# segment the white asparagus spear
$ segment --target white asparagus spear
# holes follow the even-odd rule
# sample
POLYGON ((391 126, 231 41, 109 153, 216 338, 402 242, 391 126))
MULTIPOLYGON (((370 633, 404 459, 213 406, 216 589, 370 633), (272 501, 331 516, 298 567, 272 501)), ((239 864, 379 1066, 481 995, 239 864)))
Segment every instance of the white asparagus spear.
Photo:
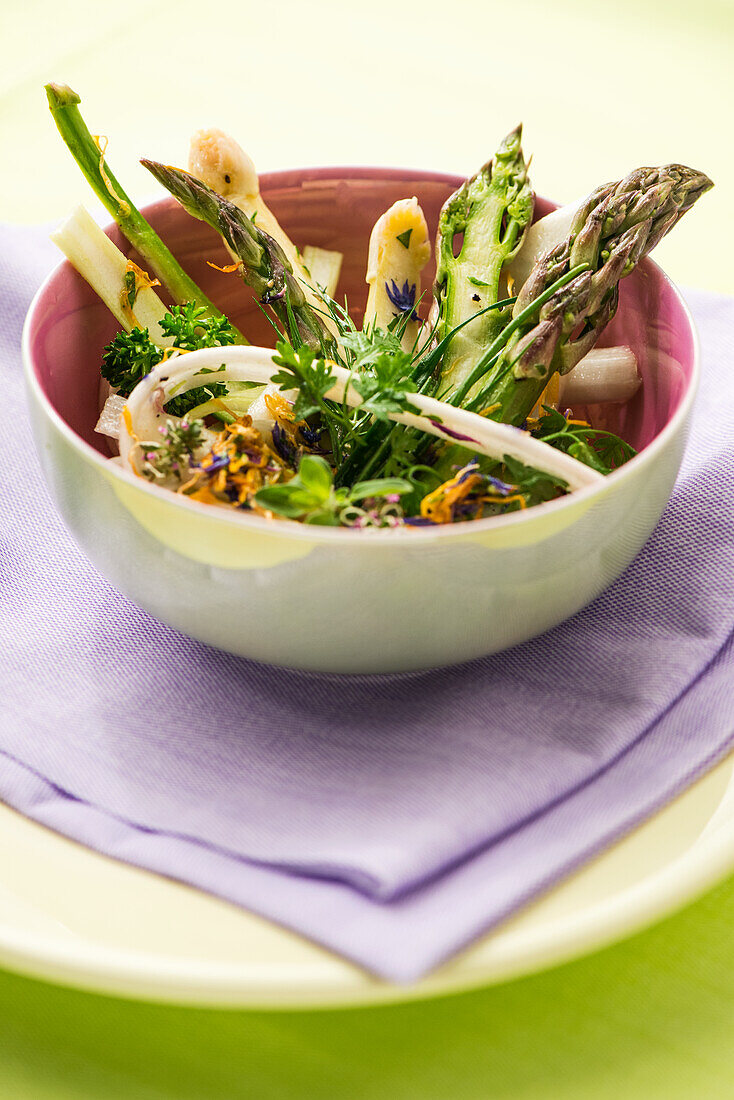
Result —
POLYGON ((168 309, 150 286, 146 275, 133 265, 108 237, 84 207, 80 205, 61 226, 49 236, 66 256, 75 268, 97 293, 127 332, 135 327, 147 328, 152 341, 162 347, 172 345, 173 337, 165 337, 158 323, 168 309), (126 282, 127 273, 131 273, 135 283, 134 301, 131 306, 128 294, 130 288, 126 282))
POLYGON ((532 418, 542 416, 544 406, 562 409, 577 405, 624 403, 632 398, 643 382, 638 373, 636 356, 629 346, 617 346, 609 348, 593 348, 566 376, 554 373, 530 414, 532 418))
POLYGON ((310 273, 312 286, 323 287, 329 297, 335 300, 344 254, 338 251, 325 249, 316 246, 306 245, 303 250, 303 260, 306 270, 310 273))
POLYGON ((520 249, 512 260, 506 265, 506 272, 514 282, 513 293, 517 293, 527 279, 537 259, 542 255, 567 239, 576 213, 584 199, 578 199, 555 210, 532 224, 528 229, 520 249))
POLYGON ((609 403, 622 403, 631 399, 640 387, 641 381, 637 368, 637 360, 631 348, 627 346, 592 349, 570 372, 560 378, 558 402, 561 408, 568 406, 609 403))
MULTIPOLYGON (((137 443, 159 439, 158 429, 168 418, 160 411, 174 390, 178 394, 201 384, 202 377, 211 380, 210 374, 201 375, 201 370, 217 370, 217 381, 251 381, 269 384, 275 369, 272 349, 254 347, 234 346, 198 350, 170 360, 155 367, 133 390, 121 418, 120 453, 124 462, 137 470, 136 456, 140 450, 137 443), (226 369, 218 371, 223 361, 226 369)), ((460 440, 473 452, 499 459, 506 455, 565 480, 571 490, 599 483, 602 475, 568 455, 516 428, 443 403, 422 394, 411 394, 409 400, 421 413, 390 413, 390 419, 419 429, 442 439, 460 440)), ((329 365, 337 383, 324 395, 329 399, 358 407, 363 398, 350 386, 351 372, 334 364, 329 365)))
MULTIPOLYGON (((421 272, 429 260, 431 251, 426 220, 416 198, 397 200, 378 220, 371 233, 366 278, 370 288, 364 318, 364 327, 375 324, 384 330, 400 313, 411 311, 411 304, 416 305, 421 295, 421 272)), ((402 341, 405 350, 410 350, 414 344, 420 324, 411 320, 406 326, 402 341)))
MULTIPOLYGON (((323 302, 311 291, 312 278, 295 246, 263 199, 260 191, 258 174, 251 158, 231 136, 216 128, 198 130, 191 138, 188 165, 190 173, 237 206, 251 219, 255 220, 257 226, 276 240, 283 250, 291 265, 294 274, 303 285, 305 294, 311 305, 323 315, 323 302)), ((323 317, 324 322, 333 334, 337 335, 336 329, 329 317, 323 317)), ((239 258, 232 253, 233 259, 239 258)))

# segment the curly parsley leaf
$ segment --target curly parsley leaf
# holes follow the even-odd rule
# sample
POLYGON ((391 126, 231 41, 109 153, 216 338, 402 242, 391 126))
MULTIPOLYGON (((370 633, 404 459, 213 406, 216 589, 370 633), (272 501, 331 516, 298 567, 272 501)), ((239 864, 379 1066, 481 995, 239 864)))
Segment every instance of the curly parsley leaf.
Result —
POLYGON ((174 307, 160 320, 160 326, 165 335, 173 338, 173 345, 184 350, 198 350, 202 348, 233 345, 236 340, 236 334, 228 319, 224 316, 216 317, 209 316, 205 307, 189 302, 174 307))
POLYGON ((102 375, 122 396, 127 397, 135 387, 163 358, 163 350, 152 343, 147 329, 134 328, 129 333, 121 332, 104 348, 101 370, 102 375))
MULTIPOLYGON (((123 397, 128 397, 135 387, 164 357, 164 351, 152 342, 148 329, 134 328, 131 332, 118 334, 104 350, 101 371, 102 375, 123 397)), ((173 338, 173 347, 188 351, 204 348, 232 345, 237 335, 226 317, 209 317, 205 308, 190 302, 174 307, 161 318, 160 326, 165 335, 173 338)), ((227 387, 220 382, 187 391, 170 399, 164 410, 173 416, 183 417, 188 411, 207 400, 226 395, 227 387)))

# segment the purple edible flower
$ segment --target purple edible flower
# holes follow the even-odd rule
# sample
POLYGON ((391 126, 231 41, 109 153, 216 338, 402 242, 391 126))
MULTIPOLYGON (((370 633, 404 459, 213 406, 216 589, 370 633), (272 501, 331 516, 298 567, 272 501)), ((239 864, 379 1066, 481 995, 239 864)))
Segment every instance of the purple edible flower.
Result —
POLYGON ((318 447, 323 429, 315 428, 311 429, 306 425, 300 428, 302 437, 308 446, 314 448, 318 447))
POLYGON ((420 527, 421 526, 432 526, 437 525, 434 521, 426 517, 420 516, 415 516, 413 517, 405 517, 404 522, 405 525, 420 527))
POLYGON ((462 470, 458 476, 457 485, 459 485, 478 472, 479 467, 476 458, 462 470))
POLYGON ((385 282, 385 286, 386 292, 390 301, 400 313, 409 314, 411 320, 418 321, 420 319, 415 311, 416 284, 410 285, 406 278, 402 288, 399 288, 395 281, 391 279, 391 285, 385 282))
POLYGON ((515 486, 510 485, 497 478, 487 475, 487 481, 498 494, 502 496, 506 496, 513 492, 515 488, 515 486))
POLYGON ((210 474, 214 473, 228 466, 230 459, 227 454, 216 454, 210 453, 211 462, 205 466, 202 463, 197 466, 198 469, 202 469, 205 473, 210 474))
POLYGON ((285 285, 279 292, 273 292, 269 290, 264 294, 260 300, 262 305, 267 305, 273 302, 283 299, 285 295, 285 285))
POLYGON ((277 422, 272 429, 272 439, 275 450, 288 465, 293 465, 296 457, 296 450, 287 434, 277 422))
POLYGON ((455 520, 462 520, 474 515, 478 506, 469 499, 462 502, 456 505, 452 508, 452 518, 455 520))

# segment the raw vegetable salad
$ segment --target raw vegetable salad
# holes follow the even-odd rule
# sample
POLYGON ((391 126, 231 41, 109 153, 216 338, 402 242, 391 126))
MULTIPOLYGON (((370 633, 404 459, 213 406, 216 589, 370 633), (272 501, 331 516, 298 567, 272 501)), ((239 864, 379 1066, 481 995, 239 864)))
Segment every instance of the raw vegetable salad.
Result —
POLYGON ((415 197, 398 201, 380 217, 371 233, 366 279, 369 289, 363 321, 357 325, 337 296, 341 254, 312 247, 299 252, 265 204, 251 160, 232 139, 218 130, 200 131, 192 140, 188 172, 148 160, 142 162, 188 213, 217 229, 233 259, 227 270, 250 286, 272 323, 274 348, 254 347, 188 276, 129 198, 107 165, 104 140, 89 134, 71 88, 51 84, 45 89, 58 130, 87 178, 145 264, 145 269, 129 261, 81 207, 52 237, 118 318, 123 331, 103 350, 100 431, 117 442, 120 461, 144 479, 206 504, 309 523, 359 528, 424 526, 474 520, 531 507, 597 481, 635 455, 632 447, 614 434, 572 416, 571 407, 629 400, 640 386, 635 357, 629 348, 594 349, 597 339, 617 309, 620 282, 712 184, 704 174, 681 165, 642 168, 533 223, 534 199, 518 128, 506 137, 492 159, 447 199, 441 211, 435 245, 436 277, 430 290, 420 284, 432 252, 426 220, 415 197), (162 283, 177 304, 168 310, 154 290, 162 283))

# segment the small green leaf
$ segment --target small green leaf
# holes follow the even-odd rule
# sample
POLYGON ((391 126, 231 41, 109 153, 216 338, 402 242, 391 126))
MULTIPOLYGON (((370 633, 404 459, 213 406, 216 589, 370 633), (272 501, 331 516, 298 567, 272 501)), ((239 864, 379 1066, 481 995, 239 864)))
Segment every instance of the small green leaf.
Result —
POLYGON ((401 243, 406 250, 409 248, 410 237, 411 237, 413 231, 412 227, 402 233, 397 235, 396 239, 401 243))
POLYGON ((370 497, 378 497, 396 494, 401 495, 412 492, 414 487, 409 481, 399 478, 385 478, 364 481, 356 484, 349 492, 349 502, 355 502, 370 497))
POLYGON ((328 463, 323 457, 315 455, 304 455, 299 466, 297 479, 306 490, 311 493, 318 503, 327 501, 331 492, 333 481, 331 468, 328 463))
POLYGON ((298 518, 317 507, 320 503, 310 495, 294 487, 292 482, 286 484, 269 486, 259 490, 254 496, 254 500, 257 505, 263 508, 291 518, 298 518))
POLYGON ((306 517, 305 522, 311 525, 339 526, 339 520, 336 514, 332 512, 324 510, 322 511, 316 511, 306 517))
POLYGON ((135 275, 135 272, 131 270, 126 270, 124 279, 128 303, 131 310, 134 305, 137 295, 137 287, 135 275))
POLYGON ((608 474, 610 471, 609 467, 603 463, 592 447, 582 440, 578 440, 570 445, 568 449, 568 454, 572 457, 603 474, 608 474))
POLYGON ((468 282, 473 285, 479 287, 486 287, 491 286, 489 282, 473 276, 468 276, 468 282))

